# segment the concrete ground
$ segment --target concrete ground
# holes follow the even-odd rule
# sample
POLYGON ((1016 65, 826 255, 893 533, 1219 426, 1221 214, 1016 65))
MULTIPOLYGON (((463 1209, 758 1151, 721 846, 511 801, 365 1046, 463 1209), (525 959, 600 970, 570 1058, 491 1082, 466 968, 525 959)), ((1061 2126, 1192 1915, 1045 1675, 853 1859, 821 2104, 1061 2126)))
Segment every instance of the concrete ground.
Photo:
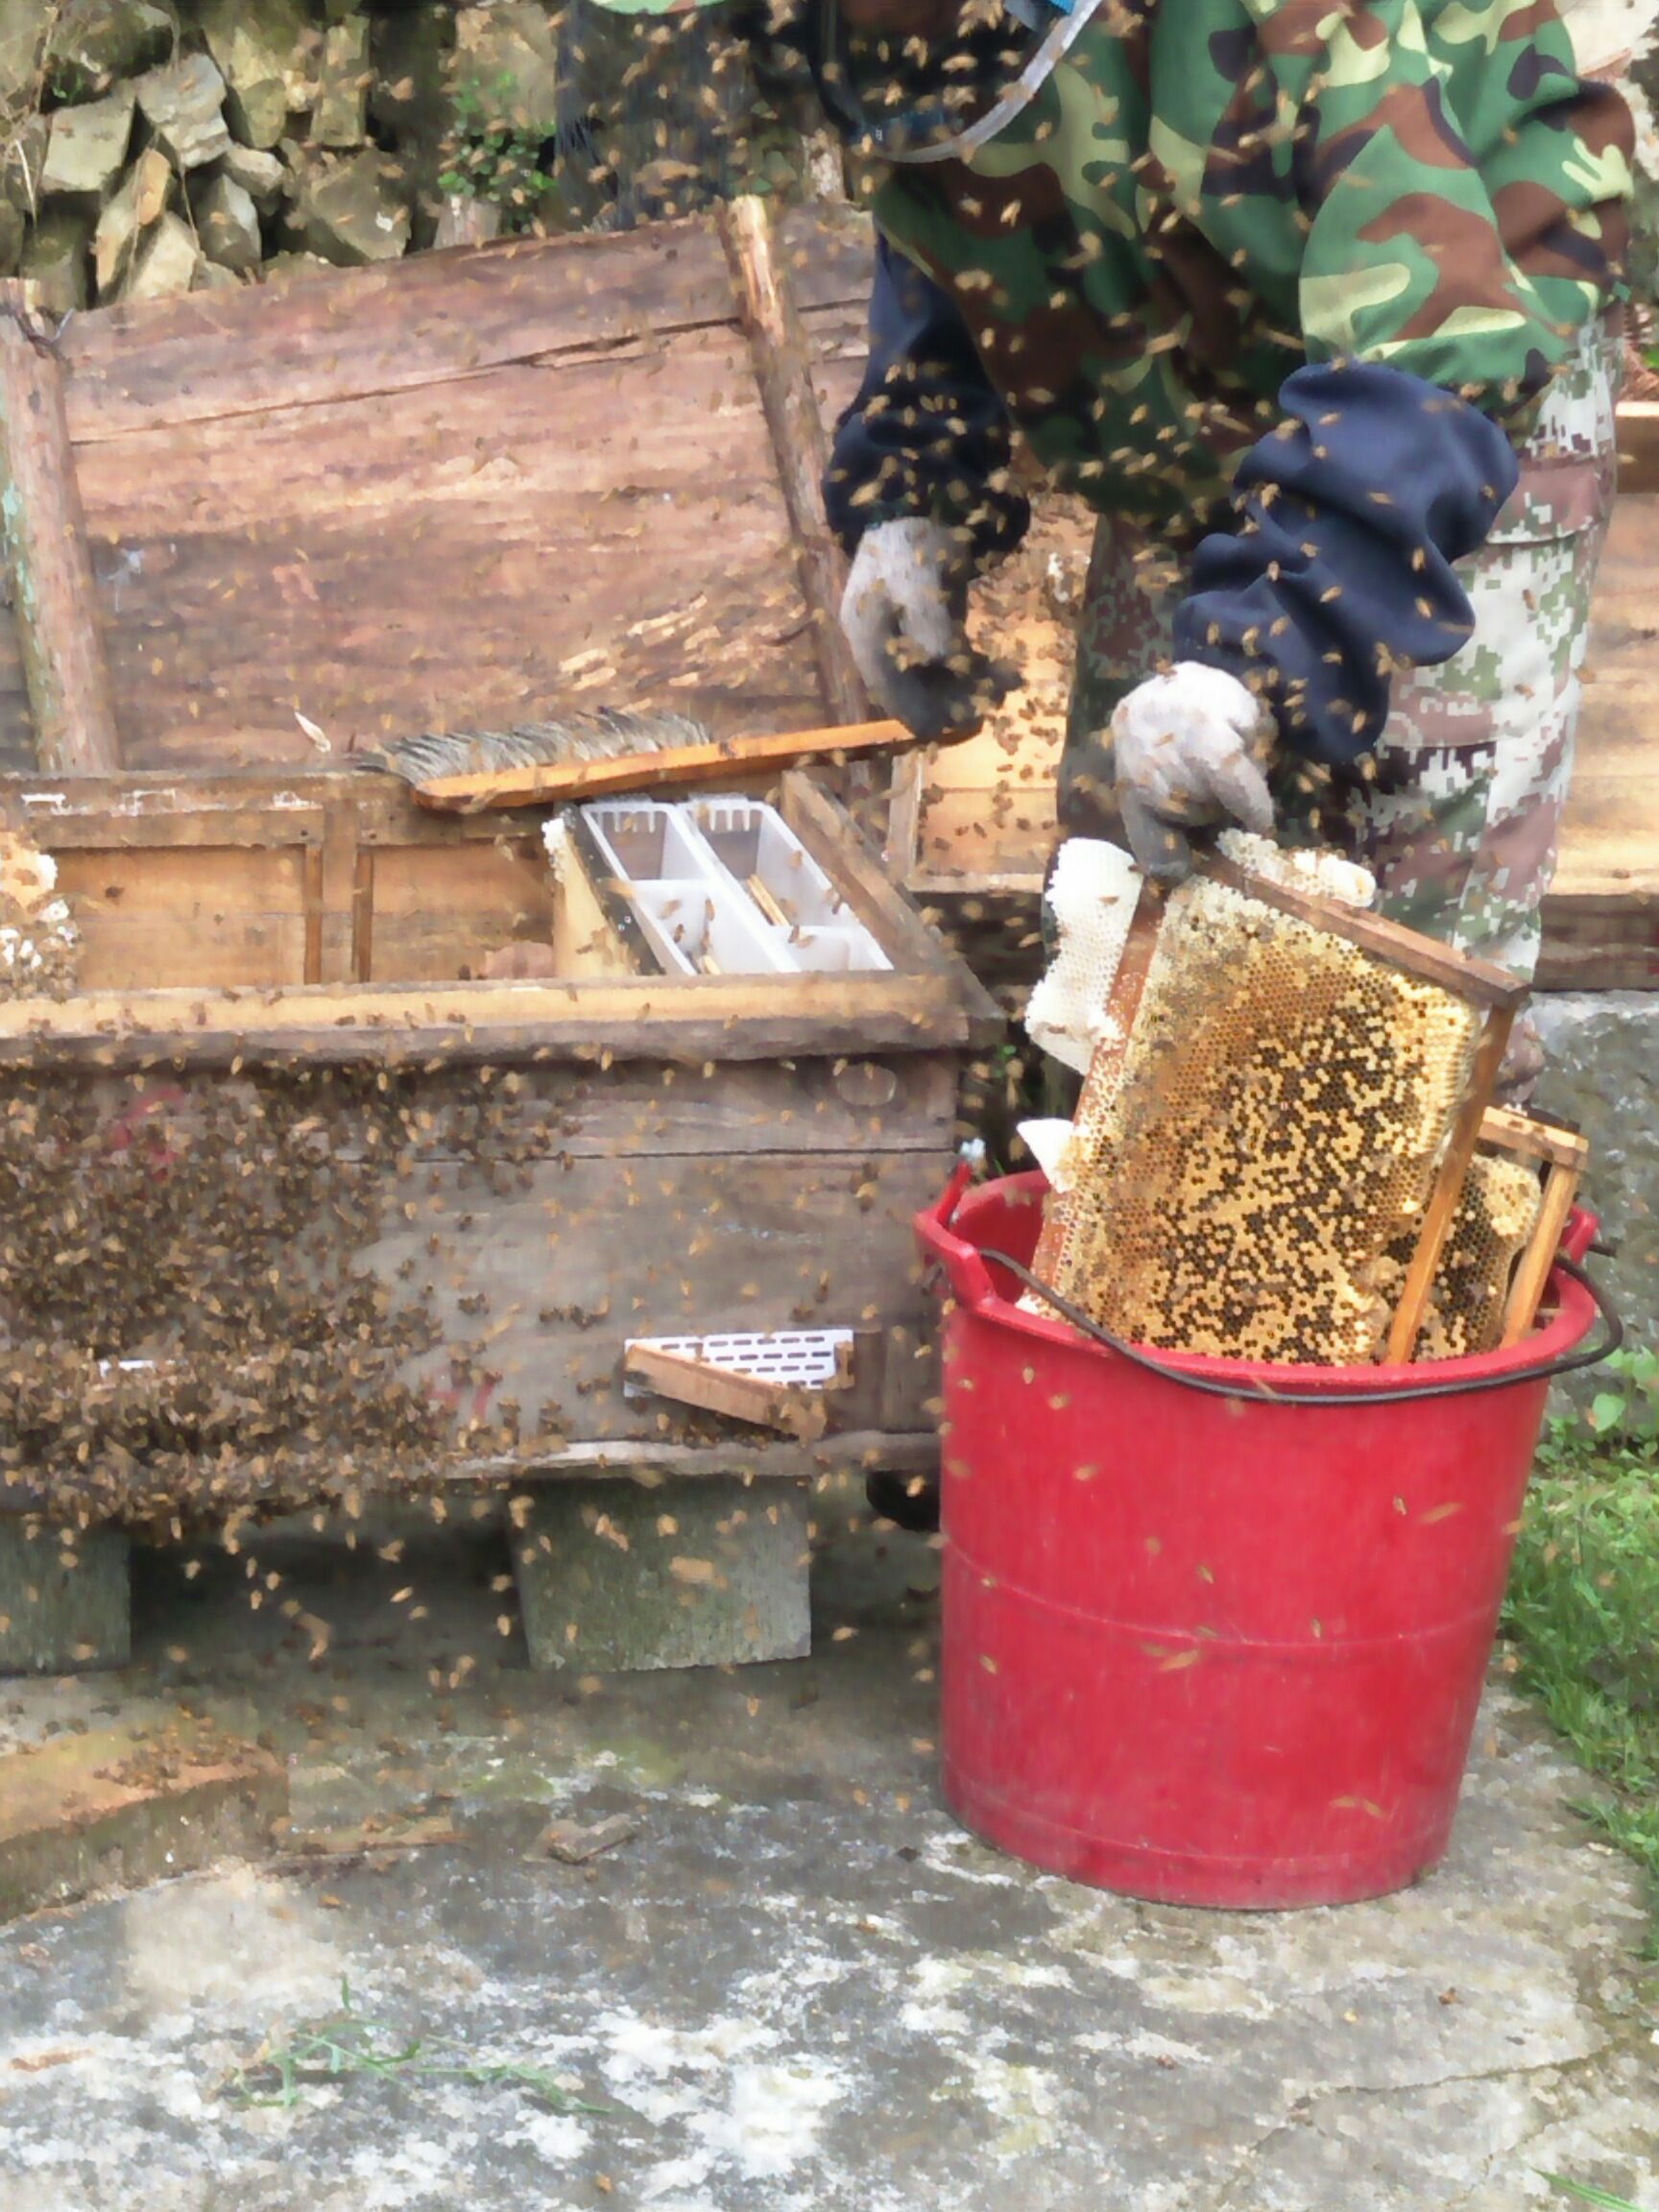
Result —
POLYGON ((323 1660, 270 1608, 249 1611, 245 1564, 214 1553, 193 1581, 176 1553, 147 1567, 131 1671, 67 1683, 0 1683, 0 1745, 182 1702, 276 1745, 290 1759, 295 1826, 346 1839, 365 1820, 422 1818, 459 1839, 395 1853, 231 1867, 0 1929, 0 2203, 7 2212, 562 2212, 610 2205, 659 2212, 1496 2212, 1556 2201, 1544 2174, 1563 2173, 1659 2211, 1659 2035, 1634 1877, 1569 1811, 1584 1781, 1502 1690, 1490 1700, 1450 1863, 1412 1893, 1342 1911, 1237 1917, 1144 1907, 1028 1872, 958 1831, 933 1783, 935 1564, 926 1545, 851 1525, 827 1543, 816 1578, 817 1656, 777 1668, 573 1682, 525 1671, 517 1634, 498 1634, 500 1538, 451 1532, 391 1562, 337 1547, 265 1547, 259 1559, 335 1629, 323 1660), (238 2103, 224 2079, 267 2037, 336 2008, 344 1980, 363 2013, 483 2062, 525 2060, 554 2069, 594 2111, 551 2111, 521 2088, 394 2072, 306 2090, 290 2109, 238 2103), (636 1817, 637 1834, 584 1868, 527 1855, 547 1815, 636 1817))

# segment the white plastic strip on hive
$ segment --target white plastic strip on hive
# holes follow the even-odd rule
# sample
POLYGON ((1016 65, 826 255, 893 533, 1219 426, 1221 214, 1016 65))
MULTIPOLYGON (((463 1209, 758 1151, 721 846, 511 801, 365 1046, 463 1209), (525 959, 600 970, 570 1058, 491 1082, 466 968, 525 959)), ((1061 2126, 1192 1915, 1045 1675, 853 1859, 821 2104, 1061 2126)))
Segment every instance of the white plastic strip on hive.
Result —
MULTIPOLYGON (((781 1389, 823 1390, 839 1379, 854 1341, 852 1329, 745 1333, 625 1339, 624 1353, 637 1347, 778 1385, 781 1389)), ((624 1396, 635 1397, 653 1394, 635 1379, 624 1377, 624 1396)))

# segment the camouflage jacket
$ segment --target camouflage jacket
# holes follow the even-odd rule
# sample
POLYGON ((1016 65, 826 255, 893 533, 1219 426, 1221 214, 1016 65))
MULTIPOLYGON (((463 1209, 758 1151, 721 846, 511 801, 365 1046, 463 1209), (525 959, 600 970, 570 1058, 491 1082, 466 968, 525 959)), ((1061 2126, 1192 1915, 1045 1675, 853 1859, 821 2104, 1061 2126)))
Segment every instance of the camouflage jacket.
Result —
MULTIPOLYGON (((1575 75, 1569 37, 1550 0, 1157 0, 1135 10, 1105 0, 1043 74, 1026 105, 967 157, 891 164, 870 180, 878 230, 954 302, 991 386, 1052 477, 1094 502, 1162 520, 1215 498, 1238 455, 1278 421, 1280 389, 1299 365, 1348 357, 1388 365, 1503 413, 1535 396, 1615 286, 1624 235, 1631 120, 1617 91, 1575 75)), ((864 503, 893 504, 885 485, 864 503)))
POLYGON ((1317 758, 1352 760, 1381 731, 1391 664, 1444 660, 1468 637, 1471 614, 1451 565, 1479 544, 1514 481, 1514 457, 1490 418, 1518 419, 1618 285, 1630 119, 1616 91, 1579 79, 1552 0, 1154 0, 1081 2, 1026 70, 1026 101, 970 151, 888 164, 871 181, 880 242, 870 371, 837 436, 826 495, 846 544, 873 518, 924 511, 967 523, 980 546, 1009 542, 1023 523, 1003 465, 1009 417, 1059 484, 1192 542, 1204 533, 1176 650, 1238 669, 1269 694, 1286 735, 1317 758))

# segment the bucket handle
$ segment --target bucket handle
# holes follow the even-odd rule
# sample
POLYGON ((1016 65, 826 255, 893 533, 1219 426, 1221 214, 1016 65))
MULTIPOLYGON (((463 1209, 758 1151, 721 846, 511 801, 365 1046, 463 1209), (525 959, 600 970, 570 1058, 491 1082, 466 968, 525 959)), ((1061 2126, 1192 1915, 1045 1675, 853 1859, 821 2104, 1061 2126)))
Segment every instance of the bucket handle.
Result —
POLYGON ((973 1311, 996 1304, 997 1290, 978 1246, 954 1233, 954 1222, 962 1197, 974 1181, 980 1162, 965 1146, 938 1205, 918 1222, 924 1243, 930 1249, 933 1262, 949 1278, 951 1291, 958 1303, 973 1311))
MULTIPOLYGON (((1601 1341, 1535 1365, 1478 1378, 1349 1390, 1336 1394, 1286 1391, 1259 1382, 1228 1382, 1195 1373, 1168 1362, 1117 1335, 1044 1282, 1020 1261, 1000 1251, 981 1246, 977 1257, 1006 1269, 1085 1336, 1145 1370, 1201 1394, 1281 1404, 1348 1407, 1468 1395, 1554 1378, 1602 1362, 1623 1345, 1624 1325, 1603 1291, 1579 1262, 1563 1251, 1557 1254, 1554 1266, 1581 1286, 1594 1301, 1604 1334, 1601 1341)), ((941 1211, 942 1225, 953 1212, 959 1192, 953 1185, 941 1211)))

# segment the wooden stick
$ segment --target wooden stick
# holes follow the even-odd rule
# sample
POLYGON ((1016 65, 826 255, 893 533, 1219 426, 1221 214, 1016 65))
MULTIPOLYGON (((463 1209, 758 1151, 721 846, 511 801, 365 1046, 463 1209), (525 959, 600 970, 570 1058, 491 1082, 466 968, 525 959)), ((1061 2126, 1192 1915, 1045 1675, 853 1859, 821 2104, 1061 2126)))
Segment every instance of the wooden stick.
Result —
POLYGON ((810 350, 785 271, 779 264, 769 204, 757 195, 743 193, 719 209, 719 227, 740 304, 786 509, 797 546, 801 588, 808 611, 820 685, 827 712, 835 720, 854 724, 869 718, 870 703, 838 619, 846 565, 829 527, 822 488, 829 462, 829 445, 810 374, 810 350))
POLYGON ((815 759, 831 759, 902 751, 922 742, 899 721, 883 720, 800 732, 731 738, 701 745, 592 760, 578 760, 432 779, 413 786, 419 804, 435 811, 463 813, 569 802, 643 790, 667 789, 758 775, 815 759))
POLYGON ((768 921, 778 927, 793 932, 799 926, 794 916, 788 913, 759 875, 756 874, 747 878, 746 887, 752 900, 768 921))
POLYGON ((1579 1187, 1580 1177, 1578 1167, 1552 1162, 1547 1170, 1539 1216, 1513 1280, 1505 1306, 1501 1345, 1504 1349, 1521 1341, 1532 1329, 1554 1259, 1579 1187))
POLYGON ((98 618, 96 590, 66 415, 62 370, 48 339, 35 332, 29 287, 17 279, 0 284, 0 507, 37 757, 43 770, 67 775, 107 773, 121 766, 111 685, 98 618))
POLYGON ((1408 1362, 1412 1357, 1447 1236, 1449 1235, 1516 1017, 1513 1007, 1496 1005, 1488 1012, 1464 1101, 1451 1136, 1425 1213, 1423 1225, 1390 1329, 1385 1357, 1390 1365, 1408 1362))

